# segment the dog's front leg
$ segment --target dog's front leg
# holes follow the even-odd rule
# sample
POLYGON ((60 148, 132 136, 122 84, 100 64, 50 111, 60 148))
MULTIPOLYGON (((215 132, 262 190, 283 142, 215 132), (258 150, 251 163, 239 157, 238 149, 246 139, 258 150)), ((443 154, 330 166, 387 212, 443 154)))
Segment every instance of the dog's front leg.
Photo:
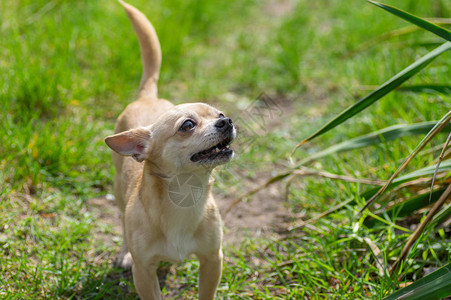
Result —
POLYGON ((199 273, 199 300, 213 300, 214 298, 217 287, 220 281, 222 270, 222 261, 223 257, 221 248, 220 250, 210 255, 203 255, 197 254, 200 264, 199 273))
POLYGON ((144 266, 134 263, 132 269, 135 286, 139 295, 142 300, 161 300, 161 295, 157 273, 157 265, 151 265, 148 269, 142 267, 144 266))

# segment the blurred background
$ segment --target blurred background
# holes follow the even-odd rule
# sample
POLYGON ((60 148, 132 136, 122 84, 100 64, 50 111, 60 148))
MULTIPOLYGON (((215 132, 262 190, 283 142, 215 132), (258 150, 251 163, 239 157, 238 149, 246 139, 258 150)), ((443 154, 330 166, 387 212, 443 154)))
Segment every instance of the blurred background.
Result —
MULTIPOLYGON (((137 299, 129 273, 111 266, 121 240, 117 213, 111 200, 113 171, 109 149, 103 143, 104 137, 112 133, 117 115, 136 97, 141 73, 139 45, 125 13, 117 1, 67 0, 7 0, 0 2, 0 266, 1 296, 10 299, 66 298, 77 299, 137 299)), ((390 14, 366 1, 319 0, 315 1, 273 0, 257 1, 129 0, 146 15, 156 28, 162 48, 163 58, 158 95, 177 103, 202 101, 219 107, 228 113, 248 136, 246 147, 236 146, 237 157, 232 164, 216 172, 215 191, 222 207, 292 166, 289 156, 294 146, 344 109, 442 43, 443 39, 390 14), (265 114, 263 126, 248 120, 247 114, 256 115, 252 107, 264 93, 275 112, 265 114)), ((225 269, 218 295, 220 299, 342 299, 379 298, 425 275, 425 270, 433 270, 451 261, 449 224, 441 222, 424 235, 397 276, 391 276, 384 270, 396 259, 409 234, 395 226, 412 231, 427 211, 425 207, 401 219, 381 212, 384 220, 378 227, 367 227, 356 213, 363 205, 360 193, 368 187, 358 183, 333 180, 325 176, 294 178, 276 185, 245 200, 240 215, 235 207, 225 219, 225 235, 235 236, 234 226, 248 228, 226 245, 225 269), (317 215, 350 198, 356 203, 335 212, 311 226, 289 231, 293 224, 317 215), (247 218, 252 213, 252 225, 234 220, 247 218), (265 223, 264 218, 274 209, 279 212, 265 223)), ((295 164, 316 152, 349 139, 394 125, 440 120, 450 109, 450 55, 445 53, 406 83, 403 89, 392 92, 360 114, 297 151, 292 158, 295 164)), ((386 181, 422 139, 422 135, 414 135, 326 157, 308 165, 316 170, 351 177, 386 181)), ((166 264, 161 266, 163 293, 170 299, 193 298, 196 293, 197 261, 191 260, 177 267, 166 264)), ((451 8, 446 0, 390 1, 383 1, 449 29, 451 8)), ((405 170, 411 172, 436 163, 447 135, 439 134, 405 170)), ((428 191, 429 182, 416 188, 392 191, 384 201, 392 204, 428 191)), ((448 182, 446 174, 441 177, 442 186, 448 182)))

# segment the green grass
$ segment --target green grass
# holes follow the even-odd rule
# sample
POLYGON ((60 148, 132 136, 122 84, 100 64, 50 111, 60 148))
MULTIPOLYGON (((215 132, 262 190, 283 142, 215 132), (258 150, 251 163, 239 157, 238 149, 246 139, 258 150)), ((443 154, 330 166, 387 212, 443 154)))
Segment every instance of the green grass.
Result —
MULTIPOLYGON (((112 132, 116 116, 136 94, 141 72, 137 41, 127 18, 119 4, 113 1, 20 1, 0 1, 0 105, 0 273, 0 297, 8 299, 69 298, 78 299, 137 298, 129 273, 113 268, 112 263, 119 246, 120 237, 104 242, 101 236, 115 236, 113 225, 100 222, 87 200, 112 192, 113 171, 109 150, 102 139, 112 132)), ((132 4, 144 11, 156 27, 163 50, 163 63, 159 95, 178 103, 189 101, 205 101, 224 108, 234 119, 244 116, 243 110, 262 92, 289 108, 285 116, 274 117, 274 125, 262 129, 255 124, 237 124, 251 126, 257 134, 243 152, 238 147, 235 161, 216 175, 216 192, 241 196, 253 180, 265 178, 288 165, 288 155, 296 144, 338 113, 367 93, 366 86, 378 86, 442 42, 438 37, 423 31, 397 36, 358 51, 361 45, 383 34, 410 25, 364 1, 286 1, 228 1, 220 4, 210 1, 155 1, 133 0, 132 4)), ((251 237, 239 247, 225 249, 225 268, 218 294, 219 299, 349 299, 380 298, 398 288, 399 284, 421 278, 425 268, 440 267, 451 261, 449 228, 425 231, 396 278, 378 270, 376 260, 381 262, 383 269, 398 256, 409 234, 394 229, 395 215, 382 215, 387 221, 369 229, 357 213, 359 207, 347 207, 310 226, 297 230, 280 240, 257 240, 251 237), (381 251, 377 256, 370 249, 371 243, 381 251)), ((372 107, 298 151, 294 159, 301 160, 309 154, 351 138, 396 124, 439 120, 451 107, 449 93, 422 93, 399 91, 388 95, 372 107)), ((410 136, 375 146, 325 158, 314 163, 313 168, 350 176, 387 179, 421 140, 421 136, 410 136)), ((310 218, 349 198, 363 205, 359 195, 365 185, 309 177, 294 179, 288 198, 289 209, 310 218)), ((192 298, 196 291, 197 261, 190 260, 168 273, 164 293, 181 293, 174 298, 192 298)), ((409 81, 408 85, 449 83, 450 53, 446 53, 409 81)), ((445 1, 406 1, 385 1, 422 17, 451 17, 445 1)), ((441 151, 433 147, 445 142, 446 136, 442 134, 409 165, 405 173, 431 165, 441 151)), ((411 196, 412 191, 398 190, 389 194, 384 202, 411 196)), ((422 218, 422 211, 410 217, 422 218)))

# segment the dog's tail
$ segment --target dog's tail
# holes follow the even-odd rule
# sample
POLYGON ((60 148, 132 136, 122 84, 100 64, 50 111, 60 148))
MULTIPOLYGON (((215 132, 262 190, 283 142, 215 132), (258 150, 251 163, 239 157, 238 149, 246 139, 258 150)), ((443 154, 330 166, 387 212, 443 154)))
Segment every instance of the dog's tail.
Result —
POLYGON ((157 84, 159 76, 161 64, 161 50, 158 38, 154 28, 144 14, 134 7, 121 0, 119 0, 126 12, 132 24, 140 45, 143 68, 143 72, 140 84, 139 98, 157 97, 157 84))

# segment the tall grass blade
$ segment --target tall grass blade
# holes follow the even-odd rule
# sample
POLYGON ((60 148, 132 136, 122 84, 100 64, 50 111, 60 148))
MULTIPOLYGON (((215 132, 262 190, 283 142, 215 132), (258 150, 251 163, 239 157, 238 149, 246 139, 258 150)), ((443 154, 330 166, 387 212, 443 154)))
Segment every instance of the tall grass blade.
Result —
MULTIPOLYGON (((429 166, 412 172, 397 178, 392 182, 395 183, 402 184, 412 180, 416 178, 421 177, 432 175, 436 171, 436 167, 434 164, 433 166, 429 166)), ((442 163, 439 167, 438 171, 439 173, 443 172, 447 172, 451 171, 451 160, 447 160, 442 163)))
MULTIPOLYGON (((301 161, 299 165, 302 165, 326 156, 333 154, 369 146, 386 141, 390 141, 401 137, 428 133, 435 125, 438 121, 434 121, 430 122, 425 122, 413 124, 401 124, 392 126, 349 140, 333 146, 312 155, 301 161)), ((451 124, 448 124, 443 130, 451 130, 451 124)))
MULTIPOLYGON (((432 166, 429 166, 412 172, 399 177, 393 180, 393 182, 386 188, 389 190, 411 181, 417 178, 427 176, 433 175, 436 169, 436 165, 432 166)), ((347 199, 328 210, 306 221, 298 221, 289 229, 292 230, 301 227, 307 223, 311 223, 317 220, 343 208, 348 205, 353 205, 355 202, 355 197, 350 197, 352 198, 347 199)), ((376 187, 363 192, 358 197, 368 199, 371 197, 379 190, 379 187, 376 187)), ((439 167, 438 173, 449 172, 451 171, 451 160, 443 162, 439 167)))
POLYGON ((390 215, 396 211, 398 217, 402 217, 410 215, 415 211, 427 206, 431 204, 436 202, 445 190, 445 188, 441 188, 436 190, 429 193, 422 194, 402 203, 400 203, 394 206, 387 211, 387 214, 390 215))
POLYGON ((402 18, 407 21, 418 26, 435 34, 443 38, 448 41, 451 41, 451 32, 446 29, 436 25, 402 10, 395 7, 377 2, 371 0, 367 0, 371 3, 397 16, 402 18))
POLYGON ((379 191, 369 199, 365 205, 361 210, 361 212, 367 208, 374 203, 378 196, 382 194, 391 183, 399 174, 410 162, 438 132, 439 132, 450 122, 451 118, 451 111, 449 111, 430 131, 417 146, 413 152, 409 156, 404 163, 400 166, 383 187, 381 187, 379 191))
MULTIPOLYGON (((393 38, 402 36, 420 30, 419 26, 409 26, 397 29, 382 34, 370 40, 363 43, 353 50, 350 50, 341 57, 348 58, 357 54, 385 41, 393 38)), ((451 19, 447 18, 425 18, 423 19, 433 24, 440 25, 451 24, 451 19)))
POLYGON ((451 204, 445 206, 440 212, 436 214, 433 220, 431 221, 430 226, 436 226, 443 223, 443 222, 447 221, 449 222, 451 215, 451 204))
MULTIPOLYGON (((410 215, 415 211, 434 203, 438 200, 445 190, 445 188, 435 190, 431 193, 425 193, 396 204, 391 207, 386 213, 389 217, 396 215, 396 217, 401 218, 410 215)), ((370 217, 365 220, 364 223, 367 227, 373 227, 377 223, 377 219, 370 217)), ((377 216, 381 217, 381 214, 377 214, 377 216)))
POLYGON ((430 200, 432 196, 432 189, 434 185, 437 173, 437 171, 442 161, 445 154, 446 149, 447 149, 451 139, 451 132, 450 132, 439 156, 438 162, 437 163, 436 170, 434 173, 431 184, 431 191, 429 199, 430 200))
POLYGON ((439 93, 447 95, 451 94, 451 85, 436 85, 431 84, 427 85, 417 85, 403 86, 398 88, 397 90, 400 91, 410 92, 421 93, 429 93, 433 94, 435 93, 439 93))
MULTIPOLYGON (((423 232, 426 226, 438 212, 441 207, 442 207, 446 200, 448 200, 451 194, 451 184, 449 184, 445 191, 439 199, 434 205, 428 213, 426 217, 417 228, 413 234, 412 234, 407 242, 404 246, 399 257, 390 270, 390 273, 393 273, 398 267, 401 262, 405 260, 412 246, 421 235, 423 232)), ((447 288, 451 288, 451 284, 448 280, 449 287, 447 288)))
POLYGON ((445 266, 430 274, 416 281, 410 285, 390 295, 383 300, 409 299, 407 300, 421 299, 419 300, 428 299, 441 299, 451 295, 451 262, 445 266))
POLYGON ((234 200, 225 211, 225 215, 235 206, 240 202, 267 187, 286 178, 294 175, 299 176, 315 176, 327 178, 335 180, 340 180, 342 181, 360 183, 374 185, 378 185, 380 186, 384 184, 384 182, 378 180, 374 180, 362 178, 357 178, 329 173, 330 172, 318 171, 307 168, 300 168, 298 169, 289 171, 275 176, 271 178, 264 184, 248 192, 244 195, 234 200))
POLYGON ((360 183, 372 185, 377 185, 381 186, 384 185, 384 182, 379 180, 375 180, 364 178, 359 178, 348 176, 335 174, 323 171, 319 171, 303 167, 302 167, 298 170, 293 171, 293 175, 302 176, 316 176, 321 177, 348 182, 360 183))
POLYGON ((297 149, 304 144, 321 135, 339 125, 360 112, 396 88, 424 68, 434 59, 451 48, 451 42, 447 42, 427 54, 409 66, 386 82, 378 88, 338 115, 310 136, 296 145, 291 154, 291 157, 297 149))
POLYGON ((416 26, 409 26, 405 27, 388 32, 384 33, 383 34, 363 43, 353 50, 351 50, 343 55, 343 58, 348 58, 354 56, 354 55, 372 47, 385 41, 392 38, 397 37, 411 33, 419 30, 420 29, 416 26))

